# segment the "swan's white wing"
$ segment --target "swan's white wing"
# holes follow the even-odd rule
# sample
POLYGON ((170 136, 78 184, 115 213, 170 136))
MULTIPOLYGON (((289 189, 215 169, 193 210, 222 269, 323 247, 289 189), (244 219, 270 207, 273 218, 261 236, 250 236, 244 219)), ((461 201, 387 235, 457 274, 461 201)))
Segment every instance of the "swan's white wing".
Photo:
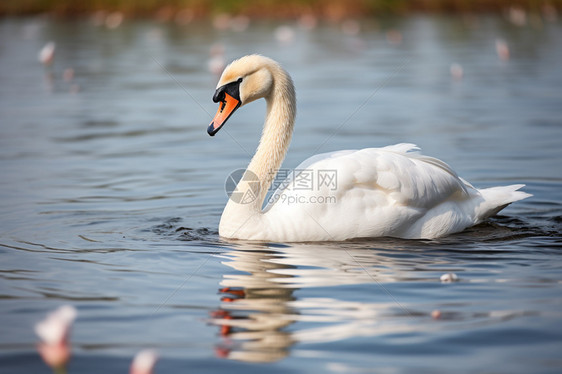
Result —
POLYGON ((341 150, 315 155, 310 157, 299 164, 295 169, 290 171, 286 176, 279 174, 276 177, 272 185, 271 189, 273 192, 270 196, 264 209, 264 212, 269 210, 275 203, 275 202, 279 200, 274 198, 284 195, 291 194, 304 189, 295 188, 295 181, 304 172, 313 171, 318 175, 318 168, 319 165, 324 165, 323 161, 334 159, 357 152, 357 150, 341 150))
POLYGON ((274 231, 287 233, 296 232, 294 240, 299 241, 298 232, 306 232, 309 237, 311 231, 318 230, 318 237, 324 236, 328 240, 339 240, 352 237, 371 236, 411 236, 407 232, 412 229, 412 225, 430 210, 445 202, 464 200, 474 191, 472 187, 466 184, 442 161, 419 154, 419 149, 411 144, 399 144, 394 146, 348 151, 340 151, 313 156, 302 163, 274 193, 265 211, 265 216, 276 222, 274 231), (312 178, 312 188, 303 188, 303 184, 296 183, 300 176, 307 176, 307 180, 312 178), (329 184, 325 177, 322 181, 322 173, 334 175, 336 184, 329 184))
MULTIPOLYGON (((328 182, 322 178, 322 173, 334 172, 337 185, 333 185, 338 195, 345 194, 357 189, 375 190, 384 192, 398 204, 406 204, 421 208, 430 208, 452 194, 468 194, 467 187, 472 189, 472 186, 464 181, 444 162, 435 158, 421 155, 418 148, 414 145, 401 143, 396 145, 379 148, 370 148, 359 150, 345 150, 315 155, 302 162, 279 186, 273 195, 279 195, 288 194, 292 196, 299 194, 307 197, 316 195, 320 192, 331 194, 328 182), (297 187, 296 182, 303 173, 311 174, 313 178, 312 188, 297 187)), ((271 201, 267 206, 266 211, 272 207, 271 201)))

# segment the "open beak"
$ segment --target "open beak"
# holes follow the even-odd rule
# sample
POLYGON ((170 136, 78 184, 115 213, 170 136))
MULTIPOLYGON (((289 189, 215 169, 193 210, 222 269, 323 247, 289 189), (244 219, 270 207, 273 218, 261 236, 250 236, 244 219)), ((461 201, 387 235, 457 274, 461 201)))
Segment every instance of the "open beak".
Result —
POLYGON ((210 136, 214 136, 235 111, 240 107, 241 101, 236 99, 227 93, 224 93, 224 98, 220 102, 218 110, 208 128, 207 131, 210 136))

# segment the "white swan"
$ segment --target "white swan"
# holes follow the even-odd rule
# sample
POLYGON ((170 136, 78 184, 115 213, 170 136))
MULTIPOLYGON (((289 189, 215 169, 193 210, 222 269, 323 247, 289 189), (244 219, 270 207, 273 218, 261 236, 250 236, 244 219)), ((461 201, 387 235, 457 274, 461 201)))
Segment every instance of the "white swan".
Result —
POLYGON ((235 191, 246 195, 241 198, 230 198, 220 219, 219 235, 228 238, 285 242, 318 241, 338 241, 362 237, 435 238, 461 231, 490 217, 511 203, 532 196, 517 190, 525 185, 515 185, 478 190, 462 179, 445 163, 437 159, 421 155, 414 144, 401 144, 380 148, 340 151, 316 155, 304 161, 273 195, 275 200, 262 209, 268 190, 286 155, 292 135, 296 111, 296 99, 292 79, 276 61, 259 55, 249 55, 232 62, 224 71, 219 81, 213 100, 220 103, 217 113, 208 128, 208 133, 213 136, 224 124, 236 109, 257 99, 266 98, 267 113, 261 139, 256 152, 235 191), (298 182, 308 183, 304 189, 298 182))

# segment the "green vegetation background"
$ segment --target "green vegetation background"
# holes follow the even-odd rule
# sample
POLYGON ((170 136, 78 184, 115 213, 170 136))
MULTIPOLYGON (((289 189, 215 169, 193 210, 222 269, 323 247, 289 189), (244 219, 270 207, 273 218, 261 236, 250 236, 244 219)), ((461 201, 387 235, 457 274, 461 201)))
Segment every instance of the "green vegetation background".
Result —
POLYGON ((56 0, 0 0, 0 15, 20 15, 44 13, 52 13, 63 16, 68 16, 91 13, 97 11, 120 11, 128 15, 143 17, 149 17, 159 11, 165 10, 173 12, 189 8, 196 16, 203 17, 221 13, 242 14, 253 17, 276 18, 292 18, 307 14, 313 14, 320 17, 337 18, 348 16, 368 16, 380 14, 401 14, 411 12, 502 12, 512 6, 539 13, 546 7, 561 9, 562 0, 244 0, 56 0))

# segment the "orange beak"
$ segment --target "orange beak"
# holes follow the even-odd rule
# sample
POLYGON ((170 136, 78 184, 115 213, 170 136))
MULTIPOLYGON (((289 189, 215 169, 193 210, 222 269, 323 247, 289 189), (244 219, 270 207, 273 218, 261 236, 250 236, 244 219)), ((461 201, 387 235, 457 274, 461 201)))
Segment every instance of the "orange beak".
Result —
POLYGON ((241 101, 236 99, 227 93, 224 94, 224 99, 220 102, 218 110, 208 128, 207 131, 210 136, 214 136, 234 112, 234 111, 240 107, 241 101))

